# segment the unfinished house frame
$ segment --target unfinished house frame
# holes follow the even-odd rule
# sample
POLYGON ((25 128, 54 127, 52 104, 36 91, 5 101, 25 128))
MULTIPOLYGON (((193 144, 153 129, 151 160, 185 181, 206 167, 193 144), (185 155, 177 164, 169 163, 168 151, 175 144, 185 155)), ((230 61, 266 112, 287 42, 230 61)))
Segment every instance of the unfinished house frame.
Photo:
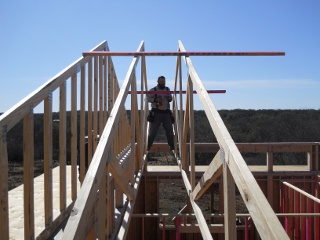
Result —
MULTIPOLYGON (((111 52, 105 40, 90 51, 84 52, 83 56, 0 116, 1 139, 0 144, 1 188, 0 229, 0 240, 17 239, 224 239, 320 239, 319 184, 319 143, 235 143, 229 133, 191 61, 191 57, 222 56, 283 56, 284 52, 187 52, 179 40, 177 52, 146 52, 142 41, 135 52, 111 52), (174 129, 176 142, 175 157, 177 164, 173 166, 150 166, 146 160, 146 146, 148 131, 148 105, 145 99, 148 86, 146 61, 148 57, 176 57, 173 108, 175 119, 174 129), (23 122, 23 150, 24 176, 22 186, 8 191, 8 166, 7 133, 21 121, 23 122), (186 200, 183 208, 175 213, 159 213, 159 187, 162 182, 174 181, 182 183, 186 200), (40 103, 43 107, 44 148, 43 175, 34 178, 34 110, 40 103), (194 97, 198 97, 211 127, 210 132, 216 137, 217 143, 196 143, 194 139, 194 97), (280 166, 272 164, 274 153, 303 152, 307 157, 306 165, 292 166, 280 166), (53 167, 53 105, 59 107, 59 118, 57 122, 59 131, 58 167, 53 167), (120 88, 113 61, 113 57, 126 56, 132 59, 120 88), (261 153, 266 155, 266 164, 249 167, 243 157, 244 153, 261 153), (213 159, 208 166, 196 166, 195 153, 214 153, 213 159), (197 203, 209 192, 211 197, 207 203, 210 212, 206 213, 197 203), (242 214, 237 212, 237 199, 241 199, 246 209, 242 214), (130 115, 124 106, 130 100, 130 115), (216 195, 220 201, 217 207, 213 200, 216 195), (71 119, 67 120, 67 111, 71 112, 71 119), (71 137, 70 144, 66 141, 68 133, 71 137), (236 222, 239 218, 245 219, 242 223, 236 222), (90 166, 86 171, 86 160, 90 166), (68 158, 67 149, 72 153, 68 158), (140 89, 136 89, 139 81, 140 89)), ((167 144, 155 143, 150 152, 168 152, 167 144)))

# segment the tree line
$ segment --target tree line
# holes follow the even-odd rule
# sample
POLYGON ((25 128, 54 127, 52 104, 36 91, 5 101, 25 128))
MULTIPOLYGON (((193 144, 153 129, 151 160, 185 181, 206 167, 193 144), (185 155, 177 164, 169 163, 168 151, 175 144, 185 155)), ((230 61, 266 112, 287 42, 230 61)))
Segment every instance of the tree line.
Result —
MULTIPOLYGON (((235 143, 281 142, 320 142, 320 110, 250 110, 237 109, 233 110, 220 110, 219 113, 227 128, 235 143)), ((23 125, 21 121, 12 129, 8 133, 7 139, 8 149, 8 155, 9 161, 23 161, 23 125)), ((216 142, 216 140, 204 111, 200 110, 194 112, 195 142, 216 142)), ((35 160, 43 159, 44 146, 43 143, 43 114, 34 114, 34 136, 35 152, 34 154, 35 160)), ((59 154, 59 121, 53 121, 53 159, 57 161, 59 154)), ((70 126, 71 113, 67 112, 67 158, 70 159, 70 154, 71 124, 70 126)), ((165 132, 161 127, 157 136, 156 141, 161 142, 166 142, 165 132)), ((53 119, 59 119, 59 113, 53 113, 53 119)), ((78 113, 78 130, 80 121, 78 113)), ((130 111, 127 111, 129 119, 130 117, 130 111)))

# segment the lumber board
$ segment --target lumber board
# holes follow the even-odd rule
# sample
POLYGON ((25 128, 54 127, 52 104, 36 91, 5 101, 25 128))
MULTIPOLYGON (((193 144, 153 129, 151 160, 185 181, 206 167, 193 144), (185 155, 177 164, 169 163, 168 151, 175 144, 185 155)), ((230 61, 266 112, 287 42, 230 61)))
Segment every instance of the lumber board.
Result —
MULTIPOLYGON (((45 213, 44 204, 44 192, 43 188, 44 182, 44 174, 34 178, 34 204, 35 212, 34 210, 35 238, 33 239, 49 239, 63 223, 69 216, 73 206, 73 203, 71 199, 71 183, 70 179, 71 173, 71 167, 67 165, 67 170, 66 172, 69 179, 66 184, 67 192, 67 206, 62 213, 60 210, 59 204, 61 196, 59 192, 60 185, 59 181, 59 177, 60 167, 54 167, 53 172, 53 220, 50 225, 46 226, 44 220, 45 213)), ((9 200, 10 204, 9 209, 10 222, 9 226, 10 232, 10 237, 5 239, 24 239, 24 208, 22 204, 24 197, 24 185, 21 185, 9 191, 9 200)), ((80 188, 79 181, 78 183, 78 188, 80 188)))
POLYGON ((66 199, 67 195, 66 190, 67 183, 66 175, 67 177, 66 168, 66 159, 67 151, 66 142, 67 144, 66 135, 67 124, 66 115, 66 81, 64 81, 60 86, 60 100, 59 107, 60 105, 59 118, 59 154, 60 176, 60 207, 60 211, 62 212, 66 211, 66 199))
POLYGON ((23 155, 24 167, 24 209, 24 239, 34 239, 35 237, 34 208, 34 122, 33 109, 24 117, 23 124, 23 149, 24 157, 23 155))
MULTIPOLYGON (((189 109, 190 111, 189 104, 190 100, 189 98, 189 94, 187 94, 186 99, 185 112, 183 126, 183 132, 182 130, 183 135, 180 137, 182 137, 181 146, 181 161, 182 169, 186 170, 187 169, 188 169, 187 153, 187 149, 186 146, 188 133, 189 119, 189 109)), ((189 88, 189 85, 186 87, 189 88)), ((188 89, 187 90, 188 92, 188 89)))
MULTIPOLYGON (((200 233, 200 229, 199 224, 182 224, 184 225, 180 225, 180 233, 200 233)), ((208 226, 210 233, 224 233, 224 224, 209 224, 208 226)))
POLYGON ((89 62, 88 60, 88 114, 87 127, 88 141, 87 139, 88 145, 88 151, 87 156, 88 162, 88 166, 90 166, 93 154, 93 148, 92 150, 93 144, 93 135, 92 137, 93 124, 92 101, 92 70, 93 72, 92 63, 92 58, 89 62))
POLYGON ((225 238, 228 239, 237 239, 236 224, 236 206, 235 187, 235 183, 229 168, 226 162, 227 161, 224 161, 223 168, 223 177, 224 199, 224 224, 225 238))
POLYGON ((1 240, 5 240, 9 239, 9 214, 8 207, 9 209, 8 196, 8 165, 7 144, 7 130, 6 125, 1 125, 1 122, 0 124, 0 131, 1 136, 0 141, 0 164, 1 168, 0 185, 0 193, 1 191, 0 200, 0 233, 1 231, 0 238, 1 240))
POLYGON ((221 174, 223 169, 221 159, 220 161, 221 155, 220 157, 221 152, 219 151, 215 156, 211 162, 203 175, 199 181, 197 185, 193 191, 194 200, 197 200, 203 196, 203 195, 210 187, 221 174))
POLYGON ((189 56, 243 56, 284 56, 285 52, 274 51, 266 52, 261 51, 259 52, 253 52, 255 51, 247 52, 228 52, 206 51, 175 51, 147 52, 143 51, 139 52, 134 52, 106 51, 85 51, 87 52, 83 52, 83 56, 189 56))
POLYGON ((131 186, 130 185, 129 179, 125 178, 126 174, 125 175, 125 170, 120 166, 115 157, 112 157, 112 159, 110 162, 110 171, 118 185, 121 189, 127 196, 130 199, 128 200, 132 200, 133 198, 133 190, 131 186))
MULTIPOLYGON (((103 175, 106 164, 111 160, 107 158, 107 152, 110 151, 118 122, 120 118, 120 113, 119 108, 123 107, 125 102, 128 90, 131 84, 132 76, 134 74, 134 70, 138 61, 138 58, 133 58, 117 98, 111 111, 110 115, 103 132, 89 168, 74 207, 74 214, 71 215, 65 229, 66 229, 63 237, 66 239, 79 239, 89 229, 86 229, 86 217, 88 217, 93 206, 94 201, 93 196, 98 191, 103 175)), ((143 44, 143 41, 138 49, 139 52, 143 44)))
MULTIPOLYGON (((122 218, 122 222, 118 234, 114 234, 112 235, 118 239, 125 239, 127 235, 129 228, 130 223, 133 211, 134 211, 135 200, 137 195, 138 191, 141 181, 142 176, 142 172, 140 169, 136 177, 133 189, 134 189, 133 200, 128 202, 126 209, 122 218)), ((110 239, 114 239, 116 238, 112 238, 110 239)), ((144 160, 145 162, 145 157, 144 160)))
POLYGON ((99 190, 98 209, 98 223, 97 223, 99 231, 98 233, 99 239, 105 239, 107 238, 106 231, 106 223, 107 215, 110 214, 107 210, 107 201, 110 199, 107 199, 107 189, 109 186, 109 181, 107 181, 108 175, 109 175, 108 171, 108 167, 105 167, 105 174, 102 178, 102 179, 99 190))
POLYGON ((315 202, 319 204, 320 204, 320 199, 304 191, 285 181, 284 183, 283 181, 283 184, 296 191, 303 195, 309 199, 310 199, 315 202))
POLYGON ((104 90, 103 79, 103 60, 102 56, 99 56, 99 66, 98 64, 99 72, 99 84, 98 82, 99 90, 99 124, 98 122, 99 130, 99 135, 103 134, 102 133, 103 128, 104 124, 103 117, 103 101, 104 97, 103 92, 104 94, 103 88, 104 90))
POLYGON ((79 154, 80 152, 79 160, 80 158, 79 164, 80 174, 79 178, 82 183, 85 176, 85 168, 86 170, 85 163, 86 159, 85 152, 85 147, 86 149, 85 142, 85 128, 86 130, 85 121, 85 94, 86 87, 85 80, 85 68, 83 67, 81 68, 80 87, 80 119, 79 144, 79 154))
POLYGON ((77 151, 78 153, 77 144, 77 138, 78 133, 77 128, 77 75, 73 74, 71 78, 71 179, 72 189, 71 187, 72 195, 72 199, 75 200, 77 196, 77 151))
POLYGON ((98 122, 98 80, 98 57, 94 57, 93 62, 93 128, 92 132, 93 140, 93 152, 95 152, 98 142, 97 136, 99 135, 98 122))
POLYGON ((194 106, 193 102, 194 102, 193 98, 193 94, 191 94, 193 91, 193 86, 192 82, 189 77, 188 80, 189 89, 188 87, 189 102, 189 108, 190 108, 189 112, 189 116, 190 122, 189 120, 190 134, 190 157, 189 155, 190 161, 190 170, 191 168, 190 175, 190 181, 192 189, 191 190, 193 191, 195 187, 195 157, 194 138, 195 134, 194 125, 194 106))
POLYGON ((49 93, 44 102, 44 188, 45 196, 44 194, 45 214, 45 223, 46 225, 50 225, 52 221, 53 215, 53 208, 52 195, 53 197, 52 188, 52 133, 52 93, 49 93))
POLYGON ((202 212, 198 205, 194 202, 192 192, 192 188, 185 171, 186 170, 180 169, 183 181, 188 195, 190 200, 191 205, 195 214, 197 220, 200 227, 200 230, 202 235, 204 239, 213 239, 211 235, 202 212))
MULTIPOLYGON (((225 158, 228 162, 227 163, 231 173, 237 185, 243 199, 251 215, 259 233, 263 239, 288 239, 288 237, 282 226, 262 192, 235 144, 207 92, 194 68, 194 67, 189 57, 184 57, 184 59, 195 88, 199 94, 198 95, 205 111, 212 129, 217 140, 226 155, 225 158)), ((181 51, 185 51, 184 47, 179 40, 179 46, 181 51)))

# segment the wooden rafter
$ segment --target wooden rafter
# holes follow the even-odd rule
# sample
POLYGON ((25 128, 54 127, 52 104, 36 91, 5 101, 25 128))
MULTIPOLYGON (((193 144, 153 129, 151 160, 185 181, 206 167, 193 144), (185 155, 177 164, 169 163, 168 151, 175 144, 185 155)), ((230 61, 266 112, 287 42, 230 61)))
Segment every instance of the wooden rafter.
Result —
MULTIPOLYGON (((107 158, 107 153, 111 148, 112 143, 115 133, 115 129, 119 121, 121 114, 119 110, 124 105, 129 88, 130 87, 135 68, 139 58, 133 58, 122 86, 119 92, 103 132, 89 168, 87 172, 86 177, 80 190, 79 195, 75 203, 74 209, 78 212, 72 215, 71 215, 65 229, 64 238, 69 239, 79 239, 87 233, 86 224, 86 217, 90 212, 93 207, 94 194, 98 191, 104 172, 106 164, 111 160, 107 158)), ((144 44, 141 43, 138 49, 139 52, 144 44)))
MULTIPOLYGON (((110 159, 112 159, 109 164, 110 166, 110 171, 118 185, 121 189, 127 196, 130 199, 128 200, 132 200, 133 198, 133 190, 128 178, 123 177, 127 174, 125 174, 125 170, 123 170, 117 161, 117 160, 114 156, 110 159)), ((130 156, 131 155, 127 156, 130 157, 130 156)))
MULTIPOLYGON (((279 220, 276 216, 257 183, 236 146, 232 139, 219 114, 212 102, 201 81, 189 57, 184 57, 190 76, 208 118, 210 124, 219 144, 223 150, 224 159, 226 162, 226 167, 228 167, 237 185, 243 199, 251 215, 261 237, 265 239, 288 239, 288 236, 285 232, 279 220)), ((181 51, 185 51, 183 44, 179 40, 179 47, 181 51)))
POLYGON ((194 190, 193 191, 194 200, 198 200, 210 187, 214 182, 222 173, 223 168, 221 159, 221 155, 220 149, 209 165, 206 171, 198 182, 198 183, 194 190))

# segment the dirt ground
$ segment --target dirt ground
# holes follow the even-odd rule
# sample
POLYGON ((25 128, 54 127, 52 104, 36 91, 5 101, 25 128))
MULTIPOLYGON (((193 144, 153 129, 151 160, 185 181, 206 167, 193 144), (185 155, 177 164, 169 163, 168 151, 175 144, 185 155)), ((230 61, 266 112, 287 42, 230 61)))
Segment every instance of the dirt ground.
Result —
MULTIPOLYGON (((159 197, 160 195, 159 204, 159 213, 164 213, 175 214, 179 212, 187 203, 188 195, 185 187, 181 177, 181 180, 176 180, 161 182, 159 188, 159 197)), ((177 165, 176 161, 170 154, 166 153, 152 153, 149 157, 148 165, 177 165)), ((211 196, 210 192, 207 192, 198 200, 196 202, 204 214, 211 214, 211 209, 210 205, 211 201, 211 196)), ((213 184, 214 198, 214 206, 213 213, 219 213, 219 184, 213 184)), ((248 212, 242 199, 239 193, 236 191, 236 211, 239 213, 246 213, 248 212)), ((169 221, 168 224, 175 224, 171 221, 169 221)), ((218 223, 218 219, 214 222, 218 223)))
MULTIPOLYGON (((9 172, 8 173, 8 189, 10 190, 19 186, 22 184, 23 184, 23 162, 9 162, 8 165, 9 172)), ((44 165, 43 160, 36 160, 34 163, 34 176, 36 177, 42 174, 43 174, 43 167, 44 165)), ((54 168, 56 166, 58 166, 58 164, 59 163, 55 162, 53 164, 54 168)))

